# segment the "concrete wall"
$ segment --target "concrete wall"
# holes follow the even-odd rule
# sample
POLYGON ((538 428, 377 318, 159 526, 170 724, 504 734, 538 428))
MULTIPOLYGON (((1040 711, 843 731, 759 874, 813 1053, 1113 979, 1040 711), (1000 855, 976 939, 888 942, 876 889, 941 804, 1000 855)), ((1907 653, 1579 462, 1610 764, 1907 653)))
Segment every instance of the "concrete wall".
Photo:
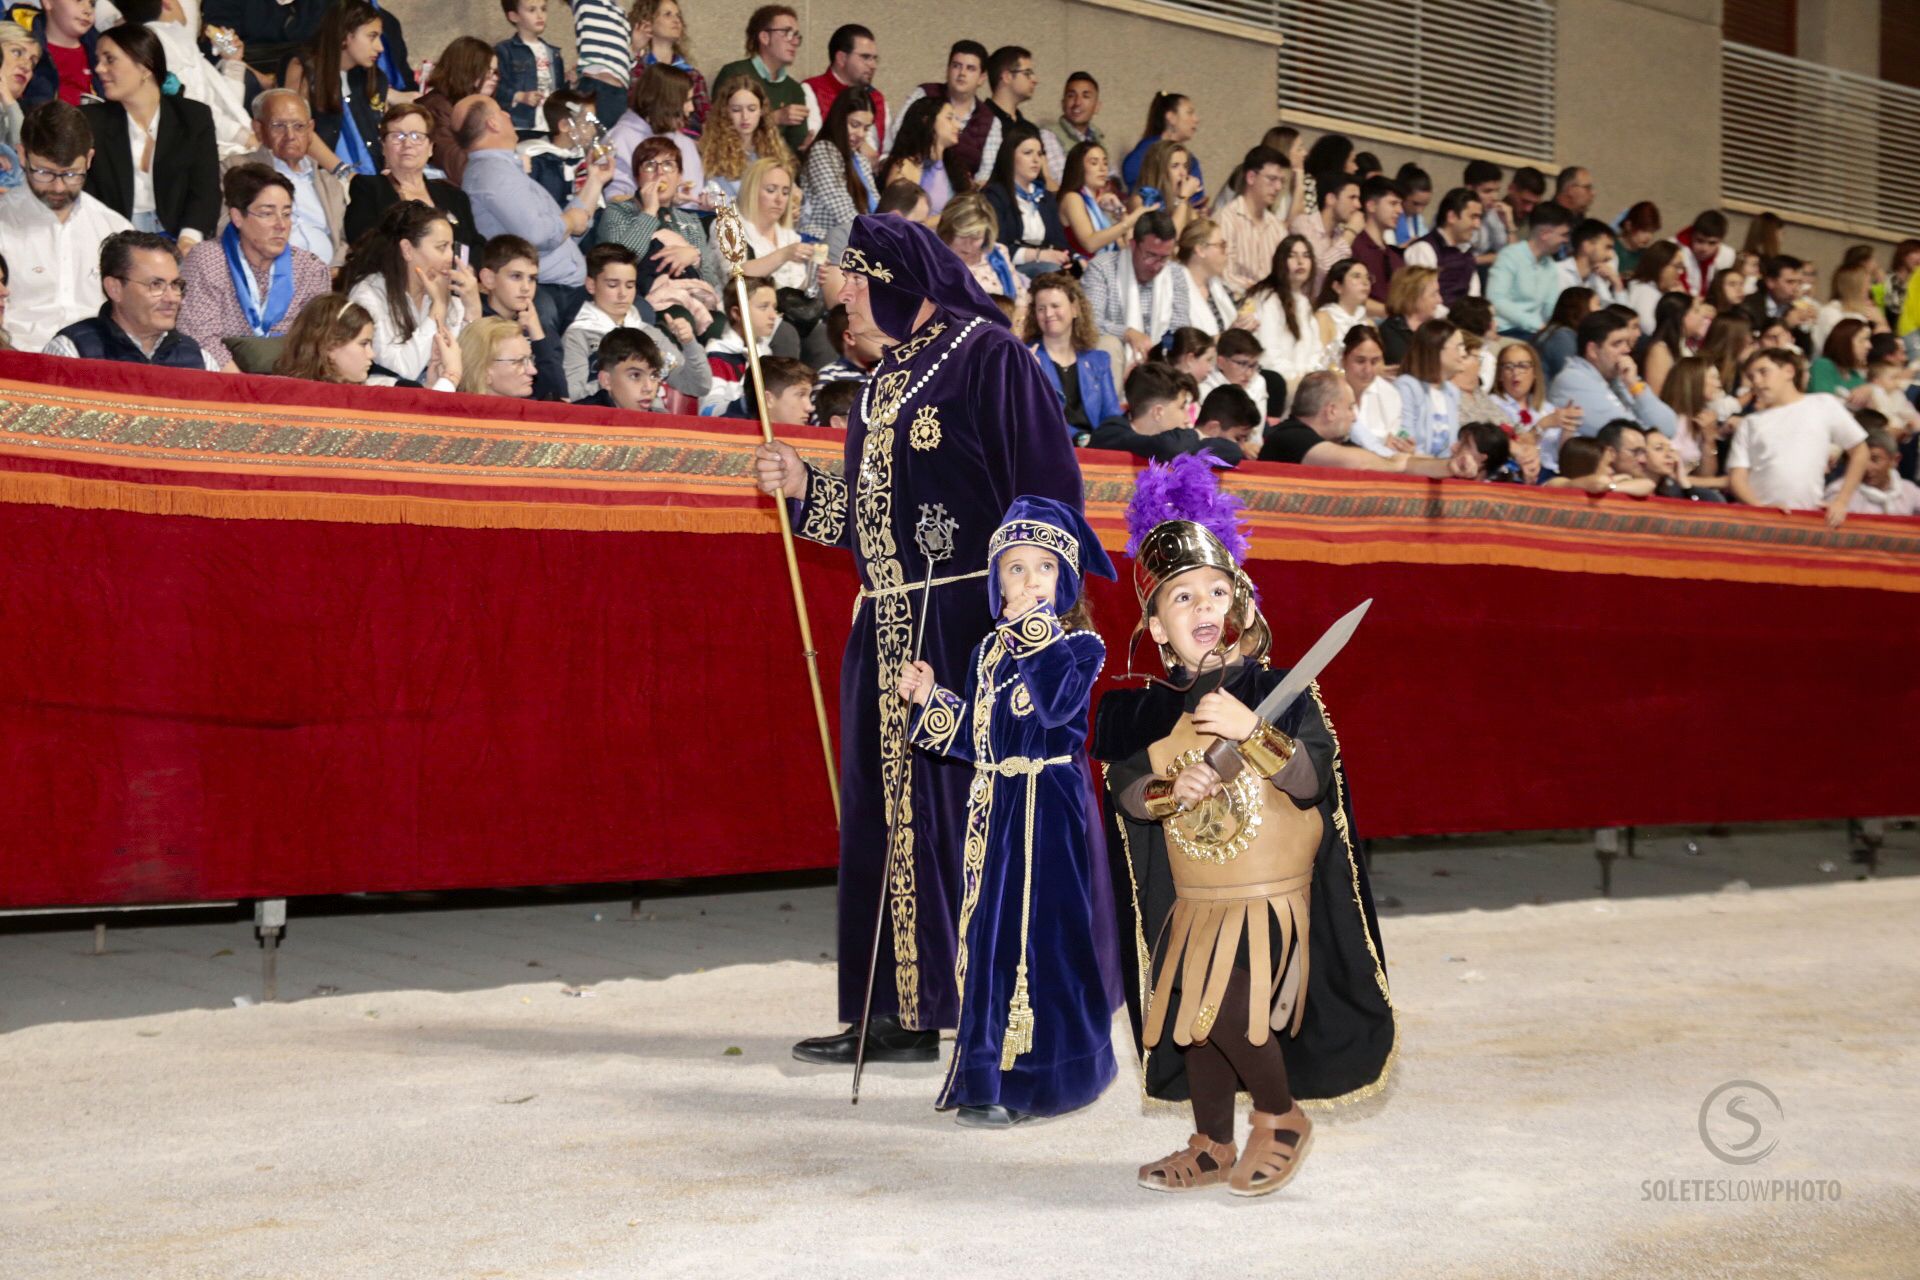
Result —
MULTIPOLYGON (((1066 74, 1089 70, 1103 83, 1102 126, 1128 147, 1138 136, 1151 95, 1165 88, 1194 97, 1203 121, 1195 147, 1213 186, 1277 118, 1274 49, 1268 45, 1070 0, 973 0, 963 7, 930 0, 793 0, 805 37, 799 71, 810 76, 825 67, 827 38, 841 22, 861 22, 878 32, 881 56, 878 86, 896 103, 917 83, 941 77, 948 44, 967 33, 989 47, 1016 40, 1032 50, 1041 81, 1029 116, 1042 123, 1054 119, 1066 74)), ((1670 235, 1720 199, 1720 0, 1561 0, 1557 51, 1558 163, 1580 163, 1596 175, 1596 213, 1609 218, 1641 198, 1661 206, 1670 235)), ((1802 53, 1870 74, 1877 68, 1878 0, 1800 0, 1802 53)), ((510 33, 494 0, 454 0, 432 5, 396 0, 416 59, 435 55, 455 35, 473 33, 496 41, 510 33)), ((753 0, 685 0, 696 64, 709 72, 742 55, 744 26, 753 0)), ((1411 158, 1430 171, 1440 191, 1458 182, 1464 158, 1381 143, 1354 135, 1391 169, 1411 158)), ((1790 228, 1788 249, 1830 267, 1852 238, 1798 226, 1790 228)), ((572 54, 571 24, 563 0, 550 0, 549 38, 572 54)))

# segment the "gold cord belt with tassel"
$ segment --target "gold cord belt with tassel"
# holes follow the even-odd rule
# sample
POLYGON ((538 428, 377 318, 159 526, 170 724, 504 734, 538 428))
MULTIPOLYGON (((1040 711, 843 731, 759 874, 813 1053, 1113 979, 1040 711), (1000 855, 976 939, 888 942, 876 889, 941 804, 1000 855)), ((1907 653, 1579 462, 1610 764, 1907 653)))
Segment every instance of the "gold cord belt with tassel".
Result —
POLYGON ((1034 1017, 1029 997, 1027 966, 1033 869, 1034 825, 1039 775, 1046 767, 1072 764, 1071 755, 1047 758, 1013 757, 998 761, 976 762, 977 773, 1026 778, 1026 807, 1024 827, 1024 877, 1020 945, 1014 992, 1010 1004, 1001 1060, 1001 1071, 1010 1072, 1019 1056, 1031 1051, 1033 1045, 1034 1017))

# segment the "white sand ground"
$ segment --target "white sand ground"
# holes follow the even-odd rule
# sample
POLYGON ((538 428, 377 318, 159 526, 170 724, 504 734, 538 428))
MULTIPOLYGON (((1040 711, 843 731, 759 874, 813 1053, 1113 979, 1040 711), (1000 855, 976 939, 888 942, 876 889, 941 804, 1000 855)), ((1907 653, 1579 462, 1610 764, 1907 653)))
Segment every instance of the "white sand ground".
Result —
MULTIPOLYGON (((1181 1144, 1189 1128, 1180 1112, 1143 1110, 1131 1072, 1086 1113, 997 1135, 963 1131, 930 1109, 935 1068, 876 1067, 857 1111, 846 1104, 846 1074, 794 1063, 786 1048, 830 1007, 830 890, 819 887, 666 901, 629 927, 599 907, 570 903, 462 922, 460 946, 423 956, 408 915, 295 924, 281 977, 289 998, 324 980, 345 994, 235 1009, 211 988, 249 991, 250 953, 211 958, 244 932, 155 924, 113 936, 116 955, 92 960, 81 932, 0 935, 0 1122, 0 1277, 1135 1276, 1920 1276, 1920 971, 1918 841, 1909 834, 1886 879, 1715 893, 1729 866, 1658 848, 1621 875, 1669 885, 1670 897, 1553 900, 1562 881, 1592 879, 1577 850, 1458 848, 1377 863, 1388 952, 1403 1045, 1387 1095, 1347 1111, 1320 1114, 1315 1149, 1294 1186, 1266 1200, 1151 1195, 1132 1186, 1132 1168, 1181 1144), (1746 1170, 1717 1161, 1697 1132, 1702 1099, 1735 1078, 1763 1082, 1781 1101, 1774 1153, 1746 1170), (1650 1182, 1725 1178, 1838 1182, 1837 1203, 1674 1203, 1648 1199, 1650 1182), (380 988, 410 964, 434 990, 380 988), (1448 909, 1474 884, 1502 909, 1448 909), (592 981, 590 998, 563 995, 563 984, 592 981)), ((1772 837, 1751 879, 1844 853, 1831 831, 1772 837)))

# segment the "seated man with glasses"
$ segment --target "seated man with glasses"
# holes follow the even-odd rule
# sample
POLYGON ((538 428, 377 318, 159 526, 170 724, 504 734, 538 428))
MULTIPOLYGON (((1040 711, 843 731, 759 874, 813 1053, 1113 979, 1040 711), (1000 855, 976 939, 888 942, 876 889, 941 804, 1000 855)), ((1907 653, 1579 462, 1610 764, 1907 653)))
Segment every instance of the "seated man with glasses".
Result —
POLYGON ((112 234, 131 229, 131 222, 83 191, 93 152, 92 131, 80 109, 56 100, 39 105, 26 115, 20 133, 26 189, 0 199, 0 244, 12 265, 6 325, 15 349, 39 353, 62 328, 96 315, 105 300, 99 268, 100 245, 112 234))
POLYGON ((282 337, 308 302, 330 291, 332 276, 325 261, 291 243, 296 207, 292 181, 265 165, 247 164, 230 169, 222 181, 228 223, 217 238, 196 245, 183 262, 182 275, 190 288, 178 326, 223 365, 237 360, 246 371, 267 372, 279 354, 279 344, 254 344, 252 340, 282 337), (229 344, 242 348, 238 358, 229 344))
POLYGON ((108 301, 99 314, 64 327, 46 346, 43 354, 221 372, 224 367, 190 338, 175 331, 185 290, 171 240, 157 234, 128 230, 110 235, 101 246, 99 268, 108 301))
POLYGON ((252 103, 253 130, 261 147, 224 161, 224 172, 243 164, 265 165, 289 180, 294 191, 294 221, 290 242, 333 267, 343 266, 348 240, 344 230, 348 201, 348 190, 338 177, 318 165, 306 154, 312 134, 312 116, 306 100, 298 93, 287 89, 270 89, 257 96, 252 103))
POLYGON ((718 86, 736 75, 754 77, 764 86, 772 109, 773 123, 779 128, 789 149, 797 155, 805 148, 809 135, 808 120, 822 114, 811 90, 789 70, 798 58, 803 39, 796 10, 785 4, 765 4, 755 9, 748 19, 745 42, 747 58, 723 66, 710 82, 718 86))

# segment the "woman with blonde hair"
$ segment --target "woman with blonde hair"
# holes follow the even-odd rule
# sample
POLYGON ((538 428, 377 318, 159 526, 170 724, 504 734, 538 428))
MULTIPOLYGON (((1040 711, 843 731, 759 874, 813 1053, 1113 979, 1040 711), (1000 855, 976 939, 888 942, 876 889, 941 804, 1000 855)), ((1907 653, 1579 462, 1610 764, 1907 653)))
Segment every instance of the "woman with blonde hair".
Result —
POLYGON ((458 346, 463 370, 457 389, 466 393, 526 399, 532 396, 535 368, 531 345, 518 323, 500 316, 486 316, 469 325, 461 334, 458 346))
POLYGON ((1191 200, 1201 189, 1200 180, 1192 175, 1191 153, 1183 143, 1162 140, 1152 144, 1146 152, 1139 169, 1139 178, 1129 202, 1129 209, 1152 207, 1155 202, 1143 197, 1142 193, 1149 190, 1159 193, 1158 206, 1166 209, 1174 220, 1176 232, 1183 231, 1196 213, 1191 200))
POLYGON ((996 215, 986 198, 977 191, 954 196, 942 212, 937 227, 937 234, 957 255, 989 295, 1007 298, 1014 304, 1016 314, 1023 317, 1030 296, 1027 278, 1012 263, 998 239, 999 230, 996 215))
POLYGON ((1391 366, 1402 366, 1415 334, 1439 314, 1442 304, 1438 272, 1432 268, 1412 266, 1394 272, 1389 282, 1387 304, 1388 318, 1378 326, 1387 362, 1391 366))
POLYGON ((12 147, 17 155, 20 150, 20 131, 24 118, 24 110, 18 100, 30 84, 36 67, 42 55, 38 42, 15 21, 0 22, 0 144, 12 147))
POLYGON ((1237 306, 1225 279, 1227 264, 1227 244, 1225 234, 1217 222, 1203 216, 1195 216, 1180 234, 1178 240, 1177 261, 1185 276, 1184 285, 1187 291, 1189 324, 1215 337, 1234 325, 1250 329, 1255 322, 1251 315, 1241 319, 1237 314, 1237 306))
POLYGON ((748 166, 740 182, 739 208, 747 241, 757 262, 772 262, 771 275, 776 287, 806 290, 810 283, 808 265, 814 255, 814 246, 803 242, 794 226, 797 209, 793 170, 785 160, 762 156, 748 166))
POLYGON ((793 169, 792 156, 773 120, 773 109, 763 83, 755 77, 736 73, 718 86, 718 112, 709 128, 701 129, 698 151, 705 169, 708 192, 738 202, 745 172, 757 159, 773 159, 793 169))
POLYGON ((1499 412, 1499 418, 1513 425, 1519 431, 1537 436, 1543 466, 1557 471, 1560 443, 1578 434, 1584 411, 1577 405, 1550 407, 1544 397, 1548 381, 1538 351, 1530 344, 1516 339, 1500 346, 1495 361, 1493 401, 1499 412))
POLYGON ((1870 292, 1873 268, 1869 263, 1862 262, 1838 267, 1831 277, 1831 299, 1820 308, 1812 328, 1812 345, 1815 350, 1823 350, 1827 338, 1841 321, 1851 318, 1862 321, 1872 333, 1886 332, 1888 328, 1885 316, 1873 301, 1870 292))

